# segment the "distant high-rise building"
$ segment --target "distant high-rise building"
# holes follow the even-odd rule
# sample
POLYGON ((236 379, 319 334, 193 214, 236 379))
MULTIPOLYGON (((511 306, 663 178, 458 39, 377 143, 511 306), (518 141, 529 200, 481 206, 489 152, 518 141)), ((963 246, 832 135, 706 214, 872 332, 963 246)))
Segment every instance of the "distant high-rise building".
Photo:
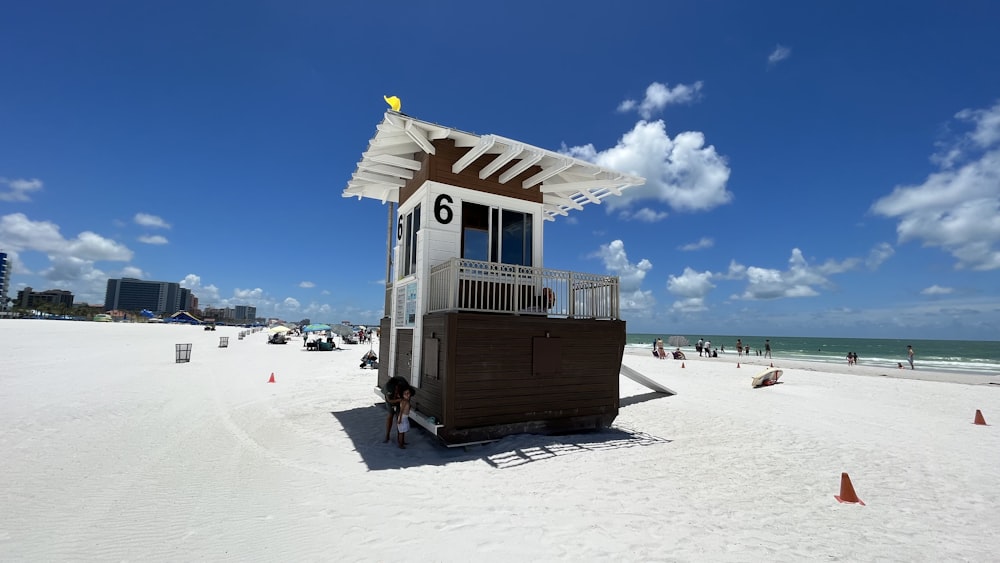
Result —
POLYGON ((181 289, 178 283, 174 282, 147 281, 132 278, 108 279, 104 306, 105 310, 139 311, 145 309, 158 314, 172 314, 180 310, 181 289))
POLYGON ((11 269, 7 253, 0 252, 0 311, 6 311, 9 309, 8 302, 8 295, 11 269))
POLYGON ((178 302, 178 310, 183 311, 189 311, 193 308, 192 305, 193 296, 190 290, 186 288, 180 288, 178 293, 179 297, 178 302))
POLYGON ((36 292, 29 286, 19 291, 15 302, 18 307, 28 309, 34 308, 38 305, 42 303, 62 304, 71 309, 74 303, 74 297, 73 293, 65 290, 49 290, 42 292, 36 292))
POLYGON ((238 305, 234 309, 234 317, 236 321, 254 321, 256 318, 256 306, 238 305))

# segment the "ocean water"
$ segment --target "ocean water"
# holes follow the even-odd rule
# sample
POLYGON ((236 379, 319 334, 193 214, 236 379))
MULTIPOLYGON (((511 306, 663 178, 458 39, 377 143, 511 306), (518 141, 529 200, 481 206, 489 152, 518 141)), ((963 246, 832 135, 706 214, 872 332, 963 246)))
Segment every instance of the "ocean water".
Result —
MULTIPOLYGON (((986 375, 1000 375, 1000 342, 993 341, 943 340, 912 340, 765 336, 698 335, 683 335, 690 343, 683 348, 689 356, 699 338, 711 341, 713 348, 725 347, 725 355, 736 356, 736 338, 741 338, 744 344, 752 346, 755 354, 758 348, 763 355, 765 337, 770 339, 773 358, 846 364, 846 355, 850 352, 856 352, 859 365, 895 368, 899 362, 908 370, 907 345, 912 345, 915 353, 914 360, 915 368, 936 371, 986 375)), ((666 342, 672 334, 649 334, 638 333, 627 335, 627 347, 651 349, 656 338, 660 337, 666 342)))

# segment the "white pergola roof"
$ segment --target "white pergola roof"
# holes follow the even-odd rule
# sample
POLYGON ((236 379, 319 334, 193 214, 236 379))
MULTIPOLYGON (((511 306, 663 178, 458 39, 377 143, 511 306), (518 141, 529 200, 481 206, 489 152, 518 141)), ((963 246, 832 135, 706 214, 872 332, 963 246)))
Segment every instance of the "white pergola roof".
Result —
POLYGON ((621 194, 622 190, 645 183, 644 178, 609 170, 587 162, 495 135, 477 135, 418 120, 400 113, 388 111, 385 115, 342 195, 346 197, 367 197, 380 200, 398 202, 400 188, 420 169, 420 162, 413 159, 413 155, 420 152, 435 154, 434 140, 451 138, 457 147, 471 149, 454 164, 451 171, 457 174, 481 157, 492 156, 492 160, 478 173, 481 180, 489 177, 514 160, 521 160, 499 176, 499 183, 507 183, 534 165, 542 170, 520 183, 524 190, 537 186, 543 195, 544 219, 553 221, 556 215, 567 215, 569 210, 580 209, 587 203, 599 203, 608 196, 621 194))

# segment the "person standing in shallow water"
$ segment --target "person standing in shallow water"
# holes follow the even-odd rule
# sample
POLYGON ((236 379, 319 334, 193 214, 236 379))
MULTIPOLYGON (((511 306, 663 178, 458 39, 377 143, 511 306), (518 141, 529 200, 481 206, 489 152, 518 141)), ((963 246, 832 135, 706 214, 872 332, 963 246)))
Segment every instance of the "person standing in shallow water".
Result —
POLYGON ((912 345, 908 345, 907 348, 907 357, 911 370, 915 369, 914 368, 914 351, 912 347, 912 345))
POLYGON ((770 343, 769 339, 765 339, 765 350, 764 357, 767 358, 771 358, 771 350, 770 343))

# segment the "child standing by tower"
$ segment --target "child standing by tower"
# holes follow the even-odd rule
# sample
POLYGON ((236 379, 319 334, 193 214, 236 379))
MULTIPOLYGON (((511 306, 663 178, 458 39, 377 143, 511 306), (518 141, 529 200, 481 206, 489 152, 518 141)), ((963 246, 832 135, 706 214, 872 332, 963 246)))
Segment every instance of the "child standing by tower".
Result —
POLYGON ((408 387, 403 393, 400 403, 399 415, 397 422, 397 434, 399 447, 405 449, 405 436, 410 427, 409 415, 410 409, 411 390, 408 387))

